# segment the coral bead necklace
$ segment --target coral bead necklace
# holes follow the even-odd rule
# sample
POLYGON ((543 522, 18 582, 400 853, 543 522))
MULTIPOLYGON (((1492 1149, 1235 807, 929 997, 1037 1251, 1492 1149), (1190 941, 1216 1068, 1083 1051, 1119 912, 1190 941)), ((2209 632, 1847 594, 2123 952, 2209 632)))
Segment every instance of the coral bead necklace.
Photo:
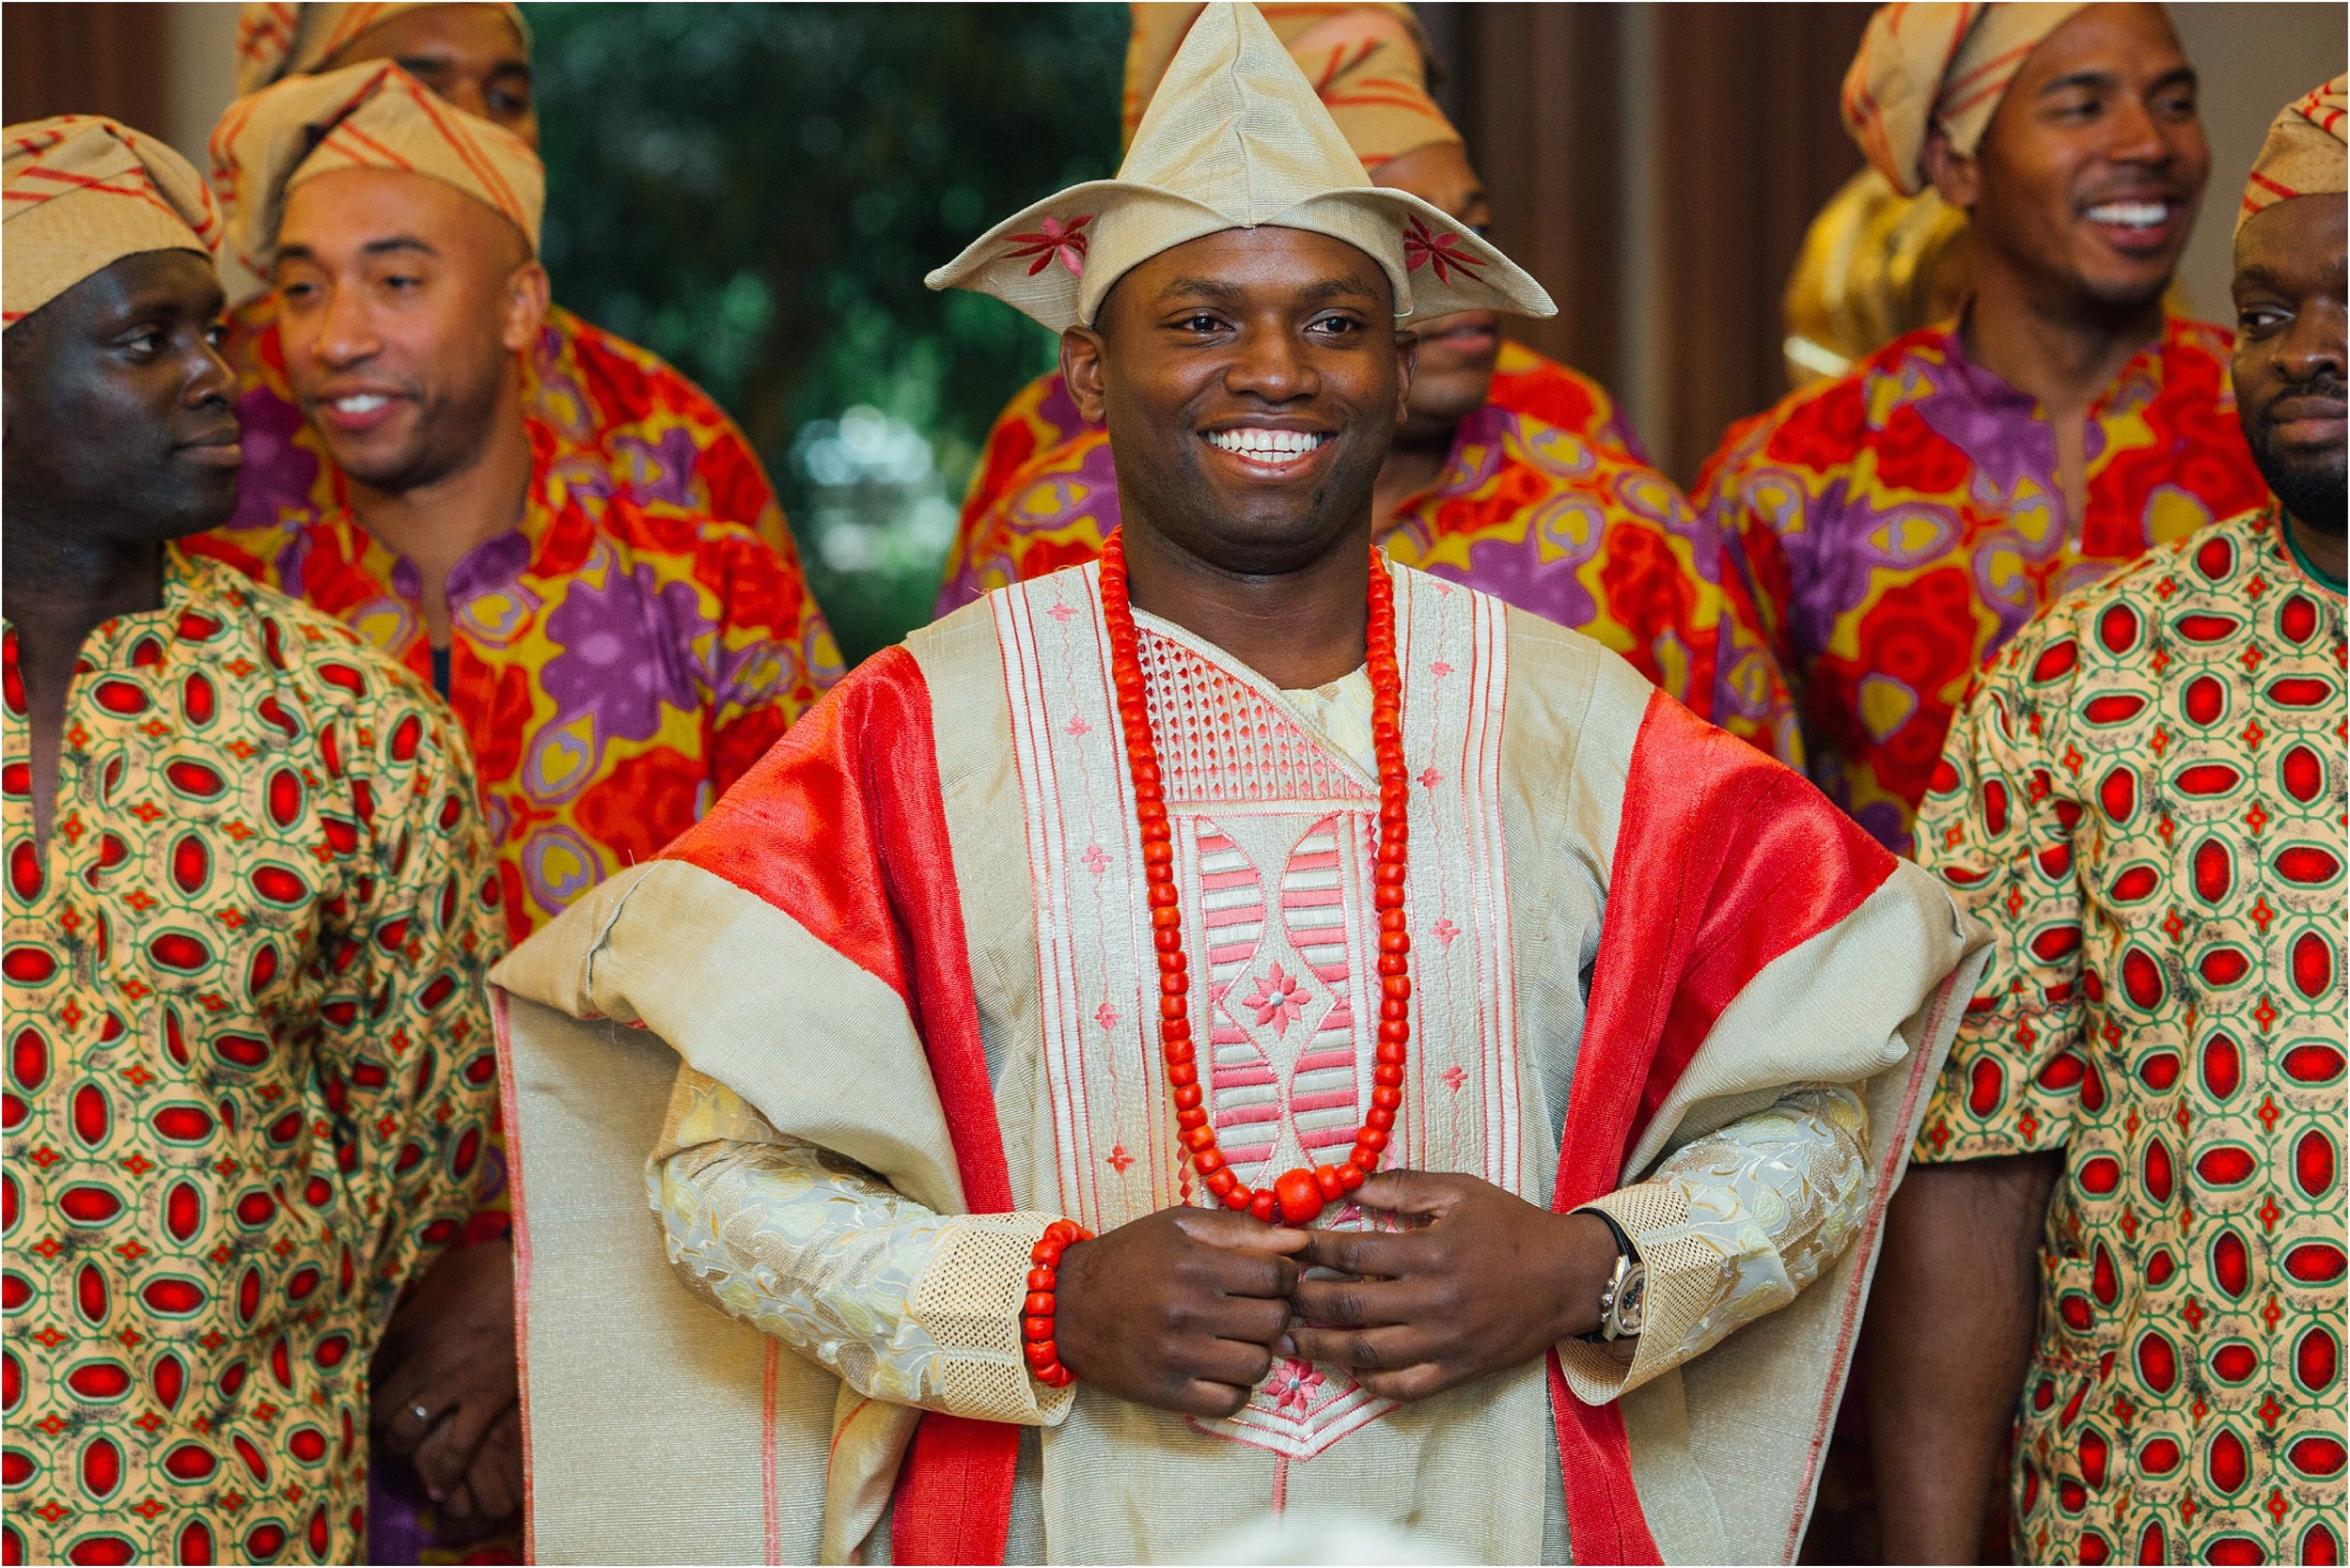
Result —
POLYGON ((1189 980, 1175 877, 1172 835, 1129 596, 1121 529, 1108 536, 1101 560, 1101 588, 1111 645, 1112 675, 1136 803, 1152 937, 1159 972, 1161 1045, 1182 1144, 1208 1192, 1228 1209, 1248 1212, 1262 1221, 1303 1225, 1365 1181, 1387 1146, 1401 1103, 1409 1038, 1410 942, 1403 912, 1408 837, 1408 784, 1401 731, 1401 675, 1397 661, 1393 587, 1375 548, 1371 552, 1368 596, 1367 662, 1373 696, 1371 724, 1379 788, 1379 827, 1373 874, 1381 993, 1371 1104, 1345 1163, 1286 1170, 1267 1188, 1254 1190, 1240 1181, 1220 1152, 1206 1103, 1189 1011, 1189 980))

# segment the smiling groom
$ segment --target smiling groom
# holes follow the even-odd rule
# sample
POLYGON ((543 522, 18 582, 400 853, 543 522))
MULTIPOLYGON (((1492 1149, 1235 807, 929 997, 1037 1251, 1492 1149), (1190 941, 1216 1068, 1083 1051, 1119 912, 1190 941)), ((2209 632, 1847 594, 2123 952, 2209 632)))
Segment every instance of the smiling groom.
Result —
POLYGON ((1372 487, 1409 392, 1412 319, 1474 308, 1546 312, 1542 290, 1491 246, 1415 196, 1375 188, 1256 10, 1218 4, 1191 29, 1117 180, 1076 186, 998 226, 931 281, 1002 296, 1060 333, 1067 384, 1110 432, 1124 517, 1101 561, 999 590, 864 665, 660 860, 617 876, 505 962, 536 1547, 540 1560, 658 1554, 685 1517, 714 1560, 1156 1561, 1198 1551, 1201 1519, 1286 1508, 1369 1514, 1496 1561, 1782 1559, 1794 1551, 1882 1209, 1973 967, 1971 932, 1929 877, 1880 850, 1806 782, 1676 705, 1594 641, 1385 559, 1371 547, 1372 487))

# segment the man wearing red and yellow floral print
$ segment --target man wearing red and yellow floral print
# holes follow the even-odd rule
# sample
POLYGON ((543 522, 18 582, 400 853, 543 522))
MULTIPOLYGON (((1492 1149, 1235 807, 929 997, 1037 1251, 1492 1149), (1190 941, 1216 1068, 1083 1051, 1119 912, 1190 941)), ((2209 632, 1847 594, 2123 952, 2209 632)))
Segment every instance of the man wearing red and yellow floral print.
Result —
POLYGON ((2161 299, 2186 245, 2209 167, 2192 70, 2158 5, 1889 4, 1873 18, 1843 88, 1845 120, 1872 164, 1904 195, 1931 185, 1969 215, 1976 290, 1959 320, 1899 337, 1839 379, 1806 388, 1731 431, 1700 475, 1695 499, 1746 569, 1778 663, 1794 688, 1812 777, 1882 842, 1902 852, 1970 671, 2046 604, 2159 543, 2258 505, 2264 492, 2235 426, 2222 329, 2167 316, 2161 299))
MULTIPOLYGON (((537 341, 523 360, 524 404, 553 439, 550 473, 597 497, 612 494, 683 507, 750 525, 778 550, 794 583, 801 577, 795 548, 764 471, 742 431, 698 386, 650 353, 551 304, 537 341)), ((440 97, 537 145, 528 27, 518 6, 508 4, 415 4, 401 0, 251 0, 241 8, 237 42, 237 91, 247 96, 287 77, 377 60, 395 60, 440 97)), ((298 409, 287 378, 274 294, 263 292, 232 309, 226 353, 244 386, 239 409, 249 450, 235 524, 254 526, 336 505, 331 454, 298 409)), ((817 683, 798 700, 811 701, 838 657, 817 605, 803 593, 796 603, 798 646, 817 683)))
MULTIPOLYGON (((1607 392, 1574 370, 1501 338, 1498 315, 1478 309, 1409 323, 1418 339, 1408 413, 1380 473, 1373 509, 1380 544, 1396 559, 1466 584, 1599 639, 1701 715, 1775 753, 1793 747, 1795 720, 1743 585, 1725 572, 1717 535, 1700 525, 1678 489, 1653 469, 1607 392)), ((1026 387, 997 419, 968 495, 936 605, 942 616, 994 588, 1094 558, 1122 515, 1106 429, 1082 419, 1058 371, 1026 387)), ((1427 92, 1419 25, 1405 5, 1294 4, 1269 7, 1263 14, 1376 184, 1412 193, 1472 227, 1487 222, 1487 201, 1457 132, 1427 92)), ((1136 4, 1127 62, 1125 135, 1130 139, 1168 63, 1202 8, 1198 4, 1136 4)), ((1080 268, 1090 238, 1081 227, 1065 235, 1038 232, 1036 264, 1080 268)), ((1439 248, 1429 264, 1452 269, 1460 259, 1439 248)))
POLYGON ((1926 1118, 1908 1182, 1893 1203, 1871 1327, 1870 1409, 1888 1561, 1955 1561, 1971 1547, 2012 1415, 2016 1419, 2012 1495, 2018 1561, 2340 1562, 2343 1545, 2342 1335, 2345 1318, 2343 963, 2344 896, 2345 219, 2344 79, 2338 77, 2280 113, 2250 178, 2236 236, 2234 380, 2247 440, 2274 493, 2264 504, 2165 547, 2049 611, 1993 660, 1967 702, 1919 822, 1919 855, 1995 933, 1994 954, 1926 1118))
POLYGON ((200 177, 165 147, 106 119, 70 116, 6 131, 6 634, 0 651, 0 837, 6 863, 5 1357, 5 1561, 349 1561, 364 1557, 369 1360, 397 1294, 460 1231, 483 1168, 496 1061, 480 975, 496 944, 490 866, 462 736, 424 686, 329 618, 180 549, 176 541, 227 516, 240 459, 231 372, 212 346, 224 303, 211 254, 220 225, 200 177))
MULTIPOLYGON (((507 938, 517 941, 613 871, 653 856, 771 745, 832 671, 807 662, 803 585, 789 564, 748 526, 666 503, 598 494, 558 478, 563 443, 525 403, 525 364, 546 311, 546 274, 537 259, 544 172, 530 146, 497 125, 452 107, 391 63, 289 78, 231 106, 213 133, 213 160, 234 244, 274 285, 289 388, 334 462, 334 507, 206 535, 196 547, 340 618, 445 691, 472 741, 494 847, 507 938)), ((513 1397, 510 1282, 501 1212, 422 1283, 386 1340, 390 1357, 409 1356, 412 1325, 430 1329, 430 1344, 501 1357, 497 1368, 420 1388, 397 1367, 383 1373, 383 1448, 444 1493, 441 1516, 486 1524, 520 1502, 519 1426, 513 1397), (459 1480, 487 1441, 506 1457, 469 1488, 459 1480), (458 1303, 439 1298, 456 1270, 478 1269, 458 1303), (488 1438, 478 1389, 504 1388, 488 1438)))

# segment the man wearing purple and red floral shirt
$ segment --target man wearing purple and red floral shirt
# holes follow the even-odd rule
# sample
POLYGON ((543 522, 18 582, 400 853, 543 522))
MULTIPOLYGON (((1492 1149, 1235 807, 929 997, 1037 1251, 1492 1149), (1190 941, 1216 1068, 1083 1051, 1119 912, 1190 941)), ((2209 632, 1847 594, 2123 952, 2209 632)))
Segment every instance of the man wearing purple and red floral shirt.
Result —
POLYGON ((2162 542, 2259 504, 2264 490, 2236 425, 2224 329, 2168 316, 2162 300, 2188 240, 2209 167, 2192 70, 2158 5, 1888 6, 1873 20, 1845 85, 1845 119, 1872 164, 1905 195, 1932 186, 1969 214, 1977 290, 1958 320, 1900 337, 1840 379, 1810 386, 1731 431, 1701 474, 1695 498, 1744 568, 1778 662, 1795 691, 1810 776, 1883 843, 1903 851, 1970 671, 2048 603, 2162 542))

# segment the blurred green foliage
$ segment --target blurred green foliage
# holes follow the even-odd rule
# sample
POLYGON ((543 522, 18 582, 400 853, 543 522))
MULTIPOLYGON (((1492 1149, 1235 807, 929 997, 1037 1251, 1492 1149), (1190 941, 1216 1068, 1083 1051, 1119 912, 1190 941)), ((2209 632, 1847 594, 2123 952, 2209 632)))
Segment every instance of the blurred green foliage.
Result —
POLYGON ((914 547, 840 552, 833 566, 810 531, 815 488, 792 453, 802 428, 867 405, 926 435, 946 497, 958 501, 990 422, 1014 390, 1052 362, 1056 345, 1037 324, 991 298, 926 290, 921 279, 995 222, 1063 185, 1114 173, 1127 10, 1124 5, 532 4, 528 5, 550 198, 543 248, 558 299, 589 320, 655 352, 696 380, 737 418, 760 452, 796 526, 812 586, 853 662, 928 619, 943 553, 934 533, 914 547))

